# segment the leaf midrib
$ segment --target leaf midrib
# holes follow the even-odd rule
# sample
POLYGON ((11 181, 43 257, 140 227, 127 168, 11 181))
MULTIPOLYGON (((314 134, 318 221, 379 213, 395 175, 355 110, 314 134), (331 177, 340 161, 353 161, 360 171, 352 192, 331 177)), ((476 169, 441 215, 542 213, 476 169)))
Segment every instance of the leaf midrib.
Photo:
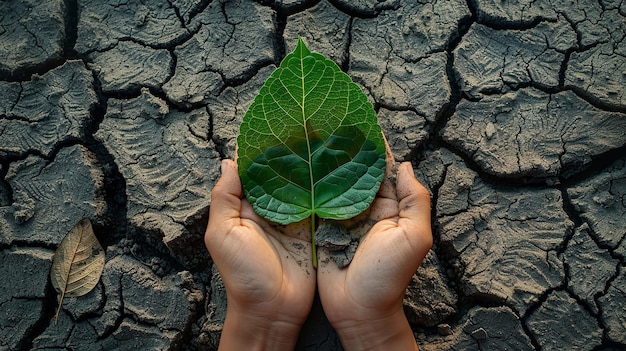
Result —
POLYGON ((312 160, 311 143, 309 138, 309 134, 306 116, 305 113, 305 83, 304 60, 303 48, 304 47, 300 46, 300 57, 301 87, 302 91, 301 106, 302 122, 304 129, 305 136, 307 145, 307 150, 309 174, 311 197, 311 217, 313 218, 315 215, 315 195, 312 165, 312 160))
POLYGON ((316 214, 315 201, 315 185, 313 177, 312 160, 311 143, 309 138, 309 134, 307 120, 305 114, 305 84, 304 63, 303 48, 304 46, 300 38, 300 52, 301 84, 302 94, 301 109, 303 125, 306 138, 307 145, 308 163, 311 194, 310 200, 311 208, 310 220, 311 230, 312 258, 312 262, 314 269, 317 269, 317 257, 315 239, 315 232, 316 228, 315 221, 316 214))

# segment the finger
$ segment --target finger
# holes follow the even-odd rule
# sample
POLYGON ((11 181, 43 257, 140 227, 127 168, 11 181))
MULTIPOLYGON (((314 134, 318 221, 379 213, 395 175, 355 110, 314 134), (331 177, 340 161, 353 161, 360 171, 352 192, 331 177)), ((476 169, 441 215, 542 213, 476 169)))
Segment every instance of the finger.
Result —
POLYGON ((370 221, 377 222, 385 219, 398 218, 399 214, 398 201, 394 199, 386 198, 377 198, 372 204, 370 208, 370 212, 368 218, 370 221))
POLYGON ((390 148, 390 146, 384 133, 381 131, 383 139, 385 144, 386 152, 386 159, 387 165, 391 167, 395 167, 395 159, 393 153, 390 148))
POLYGON ((209 214, 209 226, 233 219, 239 218, 241 214, 241 204, 242 190, 241 183, 237 171, 237 166, 235 162, 231 160, 222 160, 222 173, 220 178, 214 187, 211 193, 211 204, 209 214))
POLYGON ((424 249, 425 254, 432 245, 430 194, 428 190, 415 178, 411 164, 408 161, 400 165, 398 173, 397 188, 397 194, 399 201, 399 212, 400 218, 398 224, 401 227, 408 233, 416 233, 409 237, 412 239, 417 239, 420 249, 424 249))
POLYGON ((395 181, 396 167, 395 160, 393 154, 383 132, 383 138, 385 142, 386 152, 386 166, 384 178, 380 188, 378 192, 378 197, 380 197, 392 199, 396 199, 395 181))

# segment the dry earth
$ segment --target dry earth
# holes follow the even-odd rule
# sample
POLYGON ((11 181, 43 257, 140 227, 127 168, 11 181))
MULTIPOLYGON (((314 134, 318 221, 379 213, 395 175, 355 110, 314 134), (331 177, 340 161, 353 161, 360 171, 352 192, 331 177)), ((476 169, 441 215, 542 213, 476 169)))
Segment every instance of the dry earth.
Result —
MULTIPOLYGON (((210 205, 210 191, 219 175, 219 159, 233 156, 239 122, 263 82, 302 36, 309 47, 331 58, 359 84, 371 99, 398 160, 412 160, 417 177, 432 191, 435 246, 406 291, 405 308, 422 350, 624 350, 626 341, 626 0, 467 0, 323 0, 160 0, 150 1, 88 0, 0 1, 0 310, 0 350, 215 350, 226 310, 224 288, 201 241, 210 205), (92 218, 97 236, 106 248, 107 261, 100 284, 88 296, 67 299, 57 326, 51 322, 58 299, 48 279, 53 251, 70 228, 82 217, 92 218)), ((338 339, 316 306, 298 344, 298 350, 339 350, 338 339)))

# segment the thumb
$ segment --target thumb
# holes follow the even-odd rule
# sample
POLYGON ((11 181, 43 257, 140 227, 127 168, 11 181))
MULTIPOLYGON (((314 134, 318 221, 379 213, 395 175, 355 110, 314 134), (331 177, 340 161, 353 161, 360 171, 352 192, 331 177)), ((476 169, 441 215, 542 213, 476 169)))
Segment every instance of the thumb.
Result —
POLYGON ((211 203, 209 213, 209 222, 207 232, 214 225, 218 225, 228 220, 240 217, 241 207, 241 197, 243 193, 239 176, 237 170, 237 165, 233 160, 226 159, 222 161, 221 168, 222 173, 220 178, 214 187, 211 193, 211 203))
POLYGON ((409 161, 401 164, 398 171, 397 188, 396 187, 399 204, 399 225, 408 235, 414 247, 420 251, 424 250, 424 256, 432 246, 431 216, 430 193, 414 176, 412 167, 409 161))

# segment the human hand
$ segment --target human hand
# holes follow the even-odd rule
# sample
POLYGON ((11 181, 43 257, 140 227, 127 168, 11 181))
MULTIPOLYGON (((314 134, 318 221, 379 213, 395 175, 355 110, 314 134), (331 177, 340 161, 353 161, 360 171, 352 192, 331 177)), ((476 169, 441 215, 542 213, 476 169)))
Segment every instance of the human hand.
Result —
POLYGON ((256 214, 250 204, 244 198, 236 163, 225 159, 222 163, 222 175, 212 191, 212 200, 208 225, 205 236, 205 243, 224 282, 227 295, 227 312, 220 342, 220 350, 231 350, 294 349, 299 332, 311 308, 315 292, 316 278, 311 259, 311 245, 310 222, 305 221, 286 226, 273 225, 256 214))
POLYGON ((407 162, 399 165, 396 184, 387 176, 365 218, 360 218, 360 228, 367 232, 359 245, 352 261, 347 267, 340 269, 330 257, 327 249, 320 248, 320 262, 317 274, 318 288, 323 309, 329 321, 337 332, 346 350, 403 350, 418 349, 415 340, 403 310, 403 297, 408 283, 432 245, 432 237, 430 219, 430 194, 414 177, 411 164, 407 162))

